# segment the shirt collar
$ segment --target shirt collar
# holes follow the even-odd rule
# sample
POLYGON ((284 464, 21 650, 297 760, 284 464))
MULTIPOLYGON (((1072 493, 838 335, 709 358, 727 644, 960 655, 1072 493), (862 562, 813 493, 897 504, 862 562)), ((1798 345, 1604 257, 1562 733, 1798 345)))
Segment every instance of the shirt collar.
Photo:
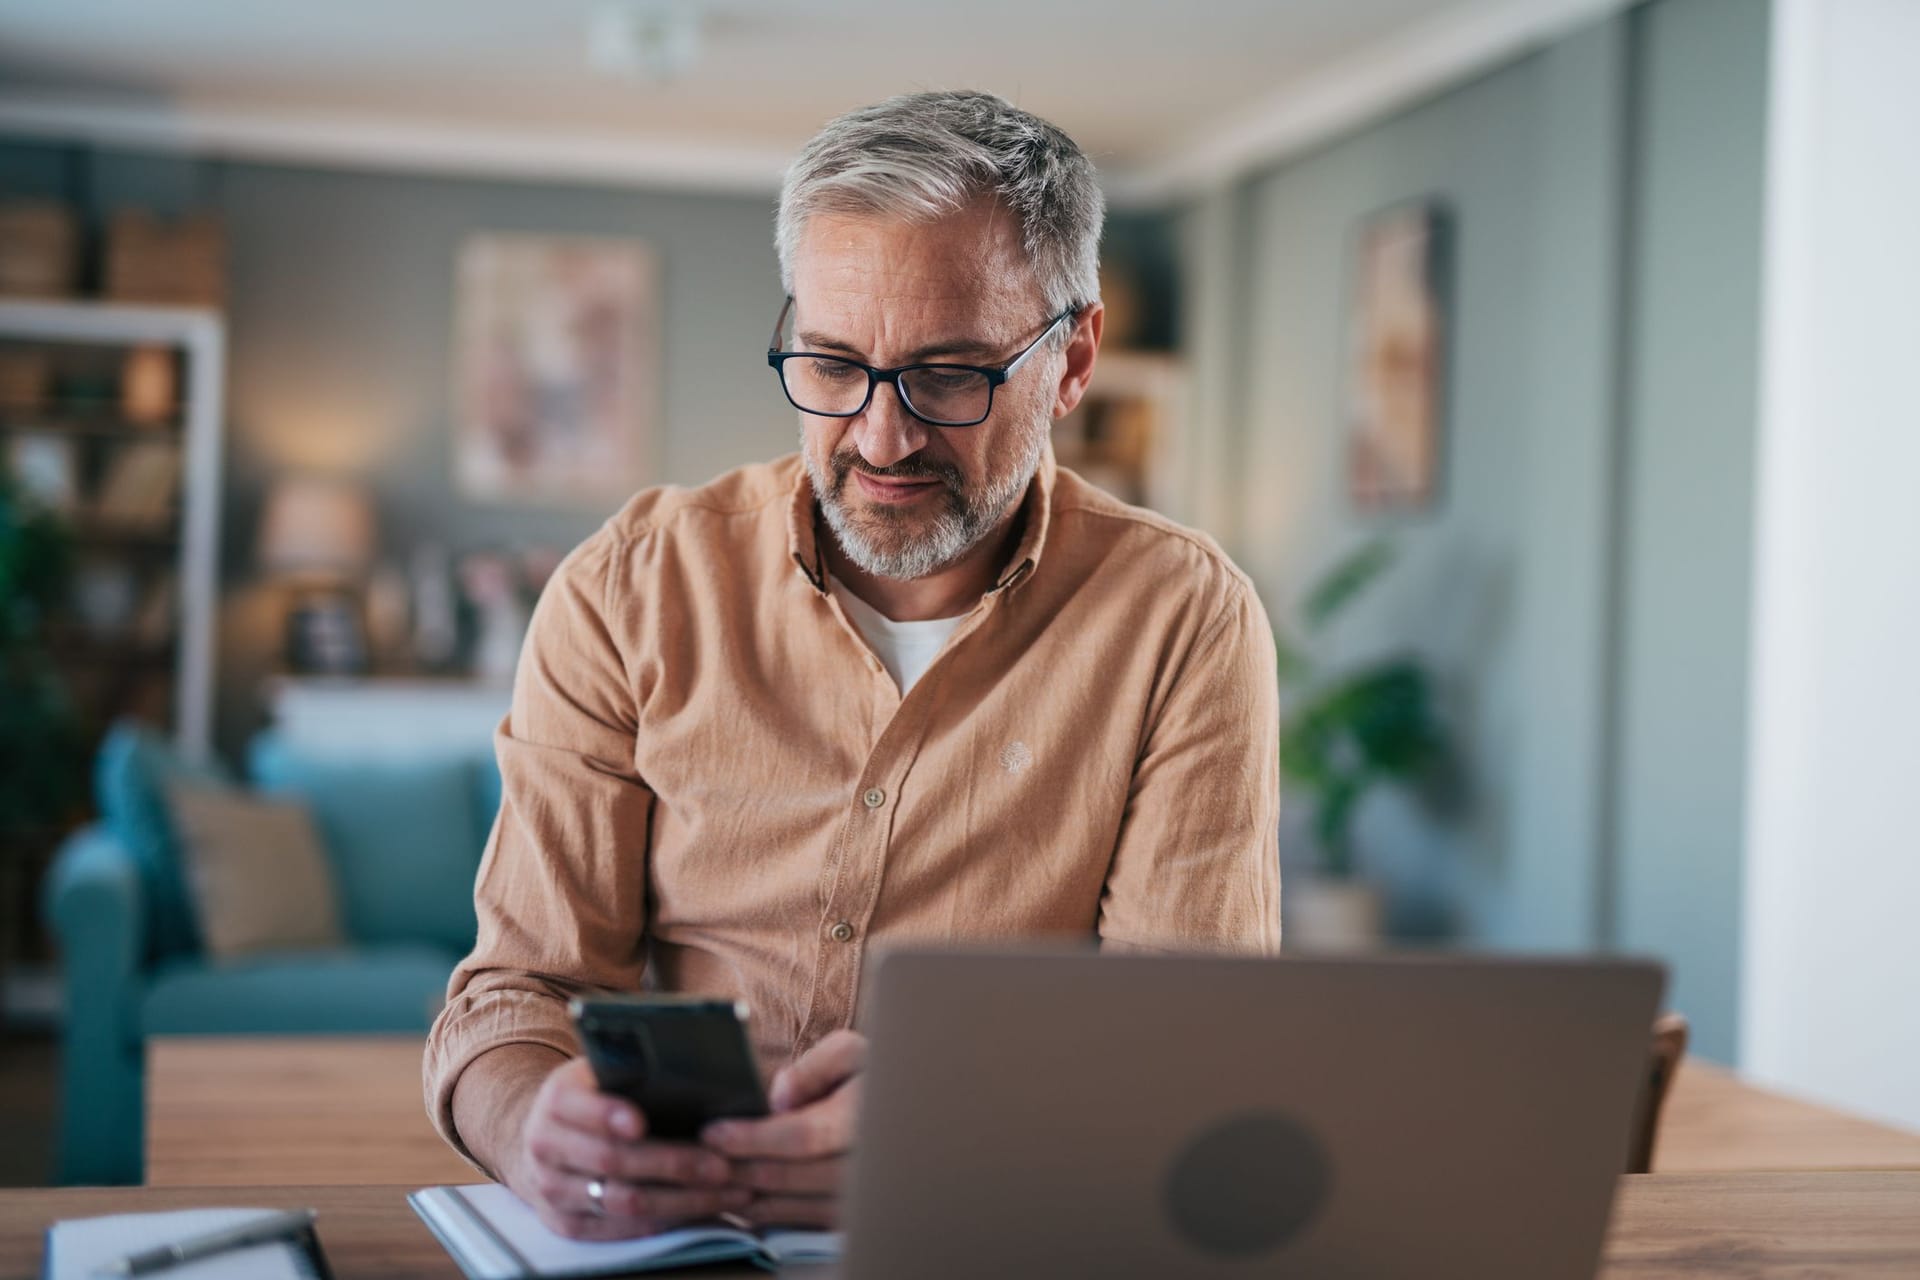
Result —
POLYGON ((1044 441, 1039 463, 1022 504, 1023 532, 1001 575, 987 594, 992 594, 1007 590, 1024 581, 1037 567, 1049 533, 1057 468, 1050 438, 1044 441))
MULTIPOLYGON (((1031 575, 1040 560, 1049 532, 1057 466, 1050 439, 1044 442, 1039 463, 1022 501, 1022 535, 1000 576, 986 593, 991 595, 1014 587, 1031 575)), ((790 554, 803 575, 818 593, 827 593, 827 571, 819 535, 817 507, 808 471, 803 460, 797 468, 788 508, 788 537, 790 554)))
POLYGON ((788 537, 790 554, 803 575, 818 592, 825 594, 827 590, 827 573, 823 553, 818 540, 818 515, 811 481, 804 459, 796 459, 795 478, 789 501, 788 520, 788 537))

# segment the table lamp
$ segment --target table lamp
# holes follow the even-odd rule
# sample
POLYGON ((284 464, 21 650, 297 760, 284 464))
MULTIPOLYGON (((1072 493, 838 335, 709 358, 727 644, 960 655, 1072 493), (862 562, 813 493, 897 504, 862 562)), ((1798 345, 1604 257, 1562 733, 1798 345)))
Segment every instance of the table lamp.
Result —
POLYGON ((292 671, 311 674, 359 674, 368 668, 362 580, 374 557, 377 527, 371 499, 363 486, 348 479, 304 475, 283 477, 270 490, 261 526, 258 554, 261 567, 268 573, 288 580, 291 594, 287 613, 285 658, 292 671))

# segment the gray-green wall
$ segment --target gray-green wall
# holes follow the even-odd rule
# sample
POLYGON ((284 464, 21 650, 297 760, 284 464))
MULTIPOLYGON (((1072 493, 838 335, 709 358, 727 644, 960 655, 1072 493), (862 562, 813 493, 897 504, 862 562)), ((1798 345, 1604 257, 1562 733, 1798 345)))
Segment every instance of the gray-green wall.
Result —
POLYGON ((1390 885, 1399 932, 1519 948, 1619 947, 1658 953, 1673 967, 1672 1004, 1693 1016, 1701 1048, 1726 1060, 1735 1043, 1751 461, 1767 9, 1751 0, 1655 0, 1192 205, 1181 213, 1196 435, 1235 478, 1213 506, 1231 548, 1282 619, 1316 573, 1357 542, 1384 529, 1398 535, 1404 557, 1392 576, 1329 639, 1340 660, 1411 648, 1431 661, 1466 755, 1461 785, 1445 810, 1385 795, 1362 814, 1359 839, 1371 869, 1390 885), (1363 215, 1412 198, 1438 200, 1451 216, 1450 369, 1441 499, 1430 513, 1386 519, 1360 514, 1346 497, 1340 395, 1352 232, 1363 215))
POLYGON ((1719 1057, 1734 1052, 1743 910, 1751 592, 1768 27, 1758 0, 1664 0, 1641 11, 1635 31, 1645 127, 1630 208, 1636 233, 1626 315, 1624 489, 1616 821, 1616 943, 1668 956, 1676 966, 1675 1005, 1701 1009, 1702 1045, 1719 1057))

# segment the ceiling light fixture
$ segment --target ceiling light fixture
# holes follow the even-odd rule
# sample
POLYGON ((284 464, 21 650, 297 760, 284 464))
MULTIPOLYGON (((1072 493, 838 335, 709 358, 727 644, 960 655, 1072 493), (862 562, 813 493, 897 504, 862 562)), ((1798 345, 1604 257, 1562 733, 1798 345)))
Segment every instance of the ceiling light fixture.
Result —
POLYGON ((649 83, 669 82, 687 70, 699 56, 702 32, 702 14, 699 0, 603 0, 591 13, 588 31, 588 62, 596 71, 649 83))

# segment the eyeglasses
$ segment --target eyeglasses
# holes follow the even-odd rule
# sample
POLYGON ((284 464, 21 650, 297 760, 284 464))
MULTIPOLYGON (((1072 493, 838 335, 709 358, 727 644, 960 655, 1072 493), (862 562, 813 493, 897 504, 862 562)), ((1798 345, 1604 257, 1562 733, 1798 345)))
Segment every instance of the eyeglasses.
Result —
POLYGON ((1001 367, 939 363, 922 363, 881 369, 844 357, 808 352, 782 351, 777 348, 794 300, 789 296, 780 314, 767 355, 768 364, 776 370, 789 403, 805 414, 829 417, 853 417, 867 410, 879 382, 891 383, 908 413, 922 422, 941 427, 963 427, 981 424, 990 414, 994 389, 1009 379, 1060 324, 1078 313, 1073 307, 1055 317, 1029 345, 1001 367))

